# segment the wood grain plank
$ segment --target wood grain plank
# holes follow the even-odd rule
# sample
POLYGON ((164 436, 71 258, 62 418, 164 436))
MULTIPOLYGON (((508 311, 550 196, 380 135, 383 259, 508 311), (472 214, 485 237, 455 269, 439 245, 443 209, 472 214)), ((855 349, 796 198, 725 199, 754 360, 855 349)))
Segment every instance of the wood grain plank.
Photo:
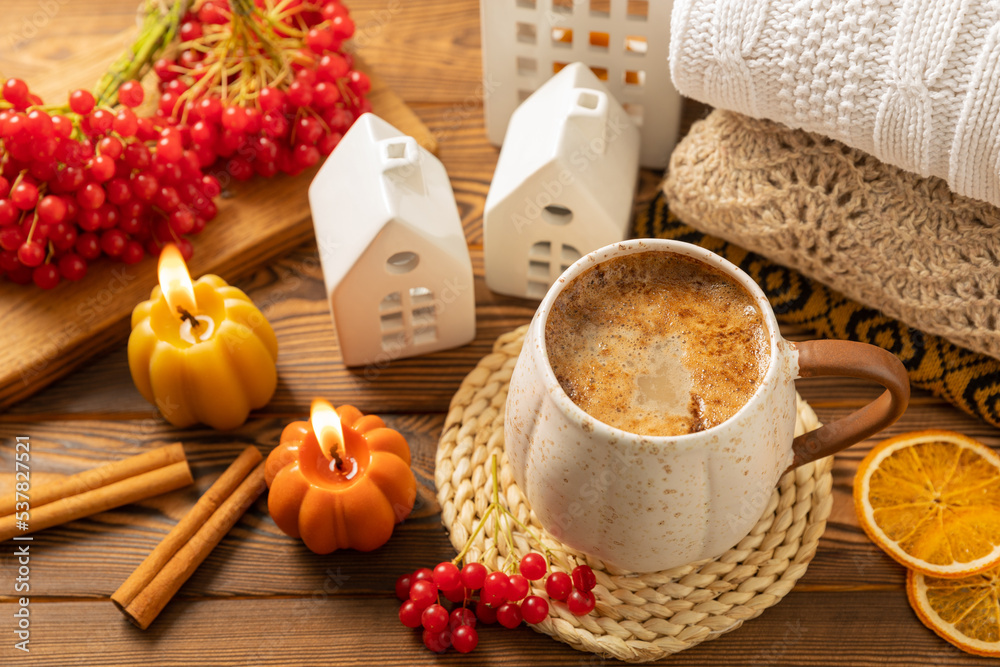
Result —
MULTIPOLYGON (((265 454, 275 445, 288 418, 257 419, 230 433, 220 433, 207 429, 176 430, 160 420, 0 422, 0 493, 11 492, 14 435, 31 436, 33 474, 70 474, 140 452, 164 442, 183 440, 196 480, 194 487, 42 532, 36 538, 37 551, 46 555, 35 565, 38 575, 34 595, 95 597, 110 595, 246 444, 256 444, 265 454)), ((434 456, 444 417, 441 413, 425 415, 383 415, 390 426, 399 430, 409 441, 420 488, 418 507, 386 547, 364 557, 351 551, 318 558, 308 553, 297 541, 282 536, 267 515, 265 500, 259 501, 183 589, 184 595, 215 596, 303 593, 320 582, 331 565, 352 573, 352 592, 389 591, 397 574, 449 558, 454 554, 440 522, 433 486, 434 456)), ((841 453, 834 463, 834 508, 815 560, 800 585, 817 589, 853 590, 877 585, 902 590, 904 570, 879 551, 858 527, 851 496, 852 480, 858 462, 880 439, 871 439, 841 453)), ((942 406, 929 416, 942 425, 971 433, 993 447, 1000 445, 1000 432, 993 428, 976 429, 967 416, 963 424, 946 422, 956 411, 942 406)), ((0 582, 17 568, 12 558, 0 550, 0 582)), ((914 429, 906 417, 884 433, 888 436, 914 429)), ((847 414, 845 409, 820 411, 820 417, 828 420, 847 414)))
MULTIPOLYGON (((595 665, 613 664, 525 628, 479 627, 480 645, 472 654, 433 655, 422 646, 418 632, 404 627, 395 619, 399 603, 394 598, 345 596, 335 589, 342 578, 332 577, 309 597, 263 600, 172 601, 149 630, 142 632, 129 625, 109 601, 32 604, 32 654, 17 654, 10 641, 0 646, 0 662, 61 667, 84 664, 90 667, 151 664, 167 667, 242 665, 381 665, 392 667, 447 664, 513 666, 595 665)), ((777 605, 733 632, 669 657, 668 664, 686 667, 750 666, 763 665, 804 667, 835 664, 859 667, 933 665, 941 667, 994 664, 988 659, 965 655, 926 629, 909 609, 903 592, 873 591, 835 594, 791 593, 777 605)), ((14 605, 0 603, 0 615, 8 618, 14 605)))

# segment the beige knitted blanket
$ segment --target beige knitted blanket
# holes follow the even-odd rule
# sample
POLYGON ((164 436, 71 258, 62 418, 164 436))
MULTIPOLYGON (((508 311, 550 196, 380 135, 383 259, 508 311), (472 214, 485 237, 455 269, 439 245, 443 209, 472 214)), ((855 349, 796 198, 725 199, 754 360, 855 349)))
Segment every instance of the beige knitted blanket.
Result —
POLYGON ((757 252, 839 290, 854 299, 921 330, 941 336, 962 346, 1000 359, 1000 208, 954 194, 938 177, 923 178, 884 163, 834 140, 718 109, 695 125, 673 153, 663 188, 671 210, 692 226, 757 252))

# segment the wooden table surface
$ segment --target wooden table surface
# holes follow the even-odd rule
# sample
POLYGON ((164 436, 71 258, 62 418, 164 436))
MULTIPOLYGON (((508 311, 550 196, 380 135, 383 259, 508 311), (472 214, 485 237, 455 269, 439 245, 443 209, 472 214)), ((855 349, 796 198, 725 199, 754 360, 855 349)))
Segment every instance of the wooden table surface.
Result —
MULTIPOLYGON (((273 324, 280 343, 279 385, 273 401, 234 433, 171 428, 139 394, 130 379, 124 345, 0 415, 0 473, 12 471, 14 436, 31 436, 33 483, 44 481, 46 473, 70 474, 174 440, 184 441, 197 480, 196 486, 37 534, 31 548, 31 653, 14 650, 14 584, 18 567, 12 542, 0 545, 0 665, 416 665, 421 664, 580 665, 612 664, 527 629, 483 628, 475 653, 437 656, 423 649, 418 634, 399 625, 393 583, 398 574, 454 556, 440 519, 433 486, 434 452, 451 395, 498 335, 530 320, 534 303, 492 294, 483 284, 481 214, 498 152, 484 137, 480 83, 479 9, 476 0, 355 0, 350 4, 358 26, 358 48, 368 62, 412 107, 440 140, 439 154, 451 176, 476 273, 477 338, 463 348, 395 362, 376 373, 344 369, 332 329, 314 243, 233 281, 250 295, 273 324), (261 499, 220 544, 146 633, 129 625, 108 598, 246 443, 271 450, 285 422, 306 415, 313 395, 378 413, 408 438, 420 487, 416 509, 387 545, 374 553, 339 552, 319 557, 277 531, 261 499)), ((869 542, 857 524, 850 496, 855 466, 876 441, 866 441, 837 456, 834 472, 835 505, 825 534, 807 574, 784 600, 738 630, 662 661, 675 665, 976 665, 989 661, 964 654, 925 629, 906 603, 904 570, 869 542)), ((137 0, 34 0, 3 3, 4 19, 0 26, 0 73, 29 79, 59 61, 81 56, 135 23, 137 0)), ((921 392, 915 392, 909 411, 884 436, 925 428, 951 428, 997 447, 1000 432, 921 392)), ((878 391, 858 381, 825 379, 800 382, 799 389, 824 421, 836 419, 868 402, 878 391)), ((644 172, 640 197, 650 197, 660 174, 644 172)), ((803 339, 802 332, 785 328, 788 338, 803 339)), ((44 341, 44 330, 22 332, 44 341)))

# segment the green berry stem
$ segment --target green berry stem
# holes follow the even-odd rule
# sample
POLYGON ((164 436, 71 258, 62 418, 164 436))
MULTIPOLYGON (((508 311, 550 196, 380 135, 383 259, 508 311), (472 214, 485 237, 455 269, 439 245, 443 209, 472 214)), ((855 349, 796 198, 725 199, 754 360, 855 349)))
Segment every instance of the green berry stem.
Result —
POLYGON ((121 84, 132 79, 139 79, 148 69, 155 56, 174 40, 181 18, 185 15, 192 0, 147 0, 144 22, 136 39, 122 54, 109 69, 96 85, 94 91, 97 106, 113 106, 117 103, 118 89, 121 84), (170 2, 169 8, 163 12, 163 2, 170 2))

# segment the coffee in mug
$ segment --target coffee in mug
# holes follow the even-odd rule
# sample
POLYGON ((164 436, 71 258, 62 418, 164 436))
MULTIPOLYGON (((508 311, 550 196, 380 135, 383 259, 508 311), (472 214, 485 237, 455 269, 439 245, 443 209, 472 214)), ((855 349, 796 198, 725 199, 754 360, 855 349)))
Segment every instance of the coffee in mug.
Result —
POLYGON ((764 318, 753 296, 731 276, 693 257, 667 252, 639 252, 614 258, 591 267, 568 282, 553 303, 545 325, 546 348, 554 374, 569 398, 588 414, 607 425, 638 435, 673 436, 703 431, 729 419, 751 398, 767 372, 770 354, 770 340, 764 318))

